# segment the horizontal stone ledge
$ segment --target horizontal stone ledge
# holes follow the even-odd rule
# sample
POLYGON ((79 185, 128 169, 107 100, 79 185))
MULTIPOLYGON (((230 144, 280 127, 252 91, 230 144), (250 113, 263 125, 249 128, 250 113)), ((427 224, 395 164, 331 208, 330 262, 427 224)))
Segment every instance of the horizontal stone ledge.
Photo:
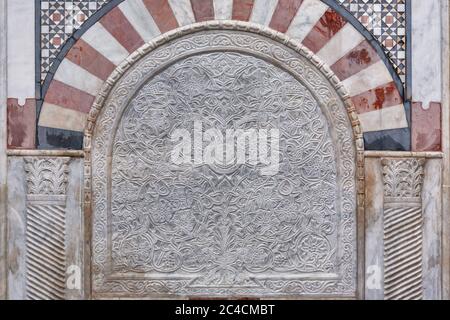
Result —
POLYGON ((419 152, 399 151, 365 151, 364 153, 366 158, 442 158, 444 157, 444 153, 440 152, 419 152))
MULTIPOLYGON (((55 157, 76 157, 80 158, 84 157, 84 150, 39 150, 11 149, 7 151, 7 156, 32 156, 55 157)), ((366 158, 443 158, 445 153, 439 152, 425 152, 391 151, 365 151, 364 154, 366 158)))
POLYGON ((21 150, 15 149, 16 150, 11 149, 7 151, 7 155, 10 156, 21 156, 25 157, 25 156, 48 157, 64 157, 83 158, 84 156, 84 151, 82 150, 31 150, 19 149, 21 150))

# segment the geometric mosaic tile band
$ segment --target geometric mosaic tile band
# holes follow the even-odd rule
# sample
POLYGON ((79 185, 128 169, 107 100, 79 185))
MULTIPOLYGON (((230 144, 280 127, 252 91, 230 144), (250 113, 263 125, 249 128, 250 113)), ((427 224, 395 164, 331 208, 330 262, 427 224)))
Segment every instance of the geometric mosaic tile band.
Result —
POLYGON ((41 80, 44 80, 53 61, 68 38, 93 14, 110 0, 41 0, 41 80))
MULTIPOLYGON (((356 17, 378 40, 385 50, 395 67, 403 82, 405 82, 406 68, 406 19, 405 0, 335 0, 356 17)), ((68 38, 92 15, 110 0, 41 0, 41 81, 44 80, 55 58, 68 38)))
POLYGON ((406 0, 337 0, 340 4, 355 16, 375 37, 380 43, 391 60, 401 79, 405 84, 406 68, 406 0))

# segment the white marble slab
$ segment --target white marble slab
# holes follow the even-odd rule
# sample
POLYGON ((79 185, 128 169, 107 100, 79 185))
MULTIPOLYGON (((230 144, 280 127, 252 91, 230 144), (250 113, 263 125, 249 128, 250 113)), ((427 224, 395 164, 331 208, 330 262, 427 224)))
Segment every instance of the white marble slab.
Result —
POLYGON ((269 25, 274 12, 278 2, 278 0, 255 0, 254 3, 251 16, 250 21, 264 26, 268 26, 269 25))
POLYGON ((214 12, 216 21, 217 20, 229 20, 232 18, 232 14, 233 0, 213 0, 214 12))
POLYGON ((42 107, 41 114, 39 120, 39 126, 43 126, 52 128, 56 128, 82 132, 84 128, 88 114, 67 108, 66 108, 45 102, 42 107))
POLYGON ((369 90, 388 83, 392 82, 393 80, 384 62, 380 60, 377 62, 362 70, 356 74, 342 81, 351 96, 355 96, 369 90))
POLYGON ((179 25, 182 26, 190 24, 195 23, 195 18, 190 0, 168 0, 169 4, 173 11, 179 25))
POLYGON ((103 84, 103 80, 90 73, 78 65, 74 63, 67 59, 64 59, 61 63, 54 77, 54 79, 87 93, 91 94, 92 96, 96 96, 98 91, 103 84))
POLYGON ((23 165, 23 161, 21 157, 10 157, 8 163, 8 209, 7 213, 8 243, 7 251, 8 277, 8 299, 17 300, 22 300, 26 298, 26 207, 26 187, 25 174, 23 165))
POLYGON ((423 279, 424 287, 423 298, 426 300, 432 300, 441 299, 442 295, 441 286, 442 275, 441 260, 442 255, 441 248, 442 244, 441 239, 442 235, 441 230, 441 226, 443 222, 442 217, 442 159, 428 159, 424 169, 424 180, 422 192, 423 235, 423 279))
POLYGON ((348 22, 340 31, 332 38, 330 40, 317 54, 327 65, 331 66, 357 46, 364 40, 364 38, 361 33, 357 30, 348 22))
POLYGON ((26 0, 15 0, 13 1, 8 1, 7 12, 8 29, 7 46, 8 82, 8 97, 13 98, 17 98, 20 105, 24 104, 26 98, 35 98, 35 6, 34 1, 26 0))
POLYGON ((84 272, 85 262, 84 257, 85 253, 84 246, 85 232, 83 214, 83 179, 84 159, 74 158, 69 162, 69 170, 67 190, 66 209, 66 258, 67 266, 66 299, 71 300, 84 298, 84 284, 85 276, 84 272), (79 275, 81 278, 77 279, 79 275))
POLYGON ((150 14, 142 0, 128 0, 123 2, 118 6, 128 20, 144 41, 147 42, 160 34, 160 31, 151 14, 150 14))
POLYGON ((442 76, 441 72, 442 68, 441 57, 441 29, 440 0, 411 0, 412 12, 411 21, 412 19, 412 37, 411 41, 412 49, 412 97, 413 101, 422 102, 424 108, 429 109, 429 102, 441 102, 442 98, 442 76))
POLYGON ((384 274, 383 257, 384 253, 383 238, 383 202, 384 190, 381 163, 380 158, 366 158, 365 165, 365 185, 366 194, 365 203, 365 275, 365 298, 369 300, 378 300, 383 299, 383 295, 384 287, 383 282, 384 274))
POLYGON ((405 110, 403 104, 395 106, 386 108, 361 114, 358 115, 361 125, 363 132, 369 132, 395 129, 404 128, 408 127, 408 123, 406 117, 405 110))

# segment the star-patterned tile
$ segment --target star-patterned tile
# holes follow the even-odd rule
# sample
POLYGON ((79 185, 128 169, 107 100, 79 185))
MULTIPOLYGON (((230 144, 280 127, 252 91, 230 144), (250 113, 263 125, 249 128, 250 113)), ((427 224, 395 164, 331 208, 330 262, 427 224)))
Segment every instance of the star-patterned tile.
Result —
POLYGON ((397 71, 403 83, 405 83, 406 71, 406 0, 337 0, 340 4, 355 16, 375 37, 382 45, 397 71))
POLYGON ((61 49, 65 42, 86 20, 106 3, 111 0, 41 0, 41 80, 44 80, 50 68, 53 61, 61 49))

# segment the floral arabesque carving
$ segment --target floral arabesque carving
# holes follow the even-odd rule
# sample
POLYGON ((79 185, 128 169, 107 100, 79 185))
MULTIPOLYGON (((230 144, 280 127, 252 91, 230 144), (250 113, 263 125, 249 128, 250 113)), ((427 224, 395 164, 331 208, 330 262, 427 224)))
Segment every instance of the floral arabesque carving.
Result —
POLYGON ((409 158, 411 159, 382 159, 384 183, 384 189, 385 197, 396 198, 421 198, 424 170, 423 168, 425 160, 421 159, 409 158))
MULTIPOLYGON (((178 30, 142 48, 136 56, 119 68, 108 81, 92 110, 86 136, 86 200, 93 212, 93 285, 94 295, 112 294, 122 296, 175 294, 180 295, 278 295, 319 294, 354 296, 356 289, 356 227, 357 189, 356 168, 361 162, 356 153, 362 150, 361 137, 356 116, 344 90, 332 73, 315 59, 310 52, 283 39, 285 44, 266 38, 266 34, 278 39, 267 31, 252 29, 246 24, 236 23, 232 25, 209 23, 178 30), (261 240, 261 247, 253 246, 253 250, 233 251, 232 245, 240 242, 212 240, 212 244, 226 244, 223 264, 217 258, 207 273, 209 261, 201 262, 202 251, 187 248, 182 252, 167 248, 167 243, 149 235, 156 225, 177 225, 179 235, 192 233, 198 226, 199 217, 195 216, 194 193, 185 186, 178 191, 176 184, 162 183, 155 179, 133 185, 122 174, 133 176, 133 172, 151 176, 152 171, 162 176, 167 172, 162 160, 147 153, 158 149, 158 130, 169 127, 173 120, 166 121, 168 109, 145 115, 148 105, 142 104, 143 110, 139 108, 139 96, 152 89, 142 89, 164 73, 158 71, 185 63, 201 53, 212 59, 225 49, 234 53, 237 59, 252 55, 255 60, 266 61, 269 69, 276 65, 297 80, 297 85, 306 101, 324 118, 316 123, 325 128, 321 142, 312 144, 320 156, 336 154, 340 157, 328 156, 328 177, 336 177, 336 188, 323 188, 323 195, 333 195, 340 201, 334 201, 335 215, 331 206, 322 212, 330 213, 326 221, 319 222, 313 232, 297 233, 295 258, 298 265, 289 271, 286 263, 281 272, 263 275, 257 282, 247 273, 237 271, 236 264, 226 271, 227 259, 240 260, 236 253, 248 260, 240 266, 257 274, 267 264, 283 261, 282 257, 271 256, 261 240), (147 206, 137 218, 136 211, 122 208, 136 205, 147 206), (132 233, 127 233, 126 218, 136 222, 132 233), (124 197, 135 195, 145 201, 128 201, 124 197), (168 191, 177 200, 173 203, 164 198, 168 191), (141 124, 126 119, 147 119, 141 124), (179 278, 170 272, 184 270, 179 278), (335 235, 339 235, 336 243, 329 242, 335 235), (143 118, 131 113, 142 111, 143 118), (113 192, 123 187, 128 192, 113 192), (200 273, 192 279, 192 270, 200 273), (293 272, 292 276, 286 277, 282 273, 293 272), (136 126, 140 126, 144 130, 135 131, 136 126), (151 149, 147 143, 155 143, 151 149), (308 247, 312 250, 301 250, 308 247)), ((225 237, 238 235, 228 231, 236 227, 236 220, 228 217, 230 211, 223 211, 202 219, 215 221, 216 234, 225 237)), ((299 203, 279 202, 278 212, 287 221, 301 217, 299 203)), ((259 206, 267 208, 278 203, 273 198, 276 194, 270 190, 251 200, 255 210, 259 206)), ((302 155, 302 144, 312 141, 304 138, 304 142, 292 141, 292 155, 302 155)), ((306 175, 322 172, 319 163, 302 166, 306 175)), ((294 185, 283 182, 278 190, 288 194, 294 185)), ((242 215, 241 223, 251 219, 242 215)), ((209 248, 205 241, 204 250, 218 250, 209 248)), ((310 197, 320 197, 321 193, 317 192, 310 197)), ((302 201, 304 206, 315 202, 302 201)), ((170 107, 177 108, 178 103, 173 103, 170 107)), ((318 177, 317 183, 326 181, 318 177)), ((224 111, 222 116, 233 113, 224 111)), ((212 257, 208 252, 202 256, 212 257)), ((273 224, 270 215, 267 221, 273 224)))

